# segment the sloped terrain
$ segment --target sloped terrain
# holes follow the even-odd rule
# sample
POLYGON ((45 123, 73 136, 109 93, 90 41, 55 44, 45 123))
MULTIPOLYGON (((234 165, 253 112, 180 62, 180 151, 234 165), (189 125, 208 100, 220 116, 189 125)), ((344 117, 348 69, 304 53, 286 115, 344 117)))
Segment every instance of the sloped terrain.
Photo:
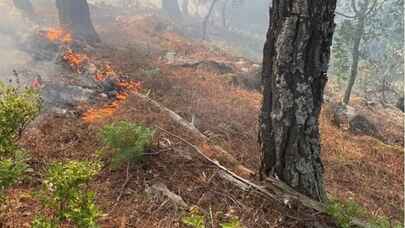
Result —
MULTIPOLYGON (((162 140, 171 143, 163 147, 154 146, 154 155, 147 156, 144 161, 128 168, 122 167, 113 171, 108 167, 109 158, 102 158, 106 165, 90 186, 96 193, 97 203, 105 214, 101 220, 102 227, 182 227, 181 218, 192 206, 199 206, 211 226, 216 227, 232 216, 238 216, 245 227, 302 227, 304 223, 317 220, 326 225, 334 226, 329 219, 321 215, 312 215, 302 208, 290 208, 276 201, 261 198, 249 191, 243 191, 221 178, 222 173, 198 154, 188 145, 159 128, 172 133, 194 144, 201 144, 198 139, 163 112, 137 96, 129 94, 127 99, 116 106, 112 113, 89 122, 82 118, 89 108, 89 104, 78 105, 72 115, 54 114, 42 114, 24 134, 21 143, 32 155, 31 165, 36 172, 33 178, 10 190, 5 215, 0 222, 6 227, 28 227, 36 213, 48 213, 40 205, 33 193, 38 190, 41 180, 39 175, 50 162, 64 160, 98 160, 97 151, 103 147, 99 137, 99 130, 104 124, 119 120, 126 120, 157 129, 155 145, 159 145, 162 140), (182 207, 163 196, 149 193, 152 185, 165 184, 168 189, 181 197, 187 205, 182 207)), ((105 44, 91 51, 97 61, 110 63, 116 71, 130 79, 142 82, 142 92, 178 114, 196 127, 207 136, 212 144, 219 145, 227 151, 242 165, 256 172, 260 164, 260 154, 257 143, 257 125, 261 99, 260 92, 247 89, 234 81, 235 75, 249 73, 249 81, 254 79, 258 64, 242 58, 232 56, 219 49, 184 37, 175 32, 175 26, 160 16, 153 15, 112 17, 101 24, 94 22, 105 44)), ((385 215, 402 222, 403 216, 403 175, 404 171, 402 145, 395 140, 389 145, 373 137, 355 134, 338 128, 331 123, 330 115, 325 110, 321 117, 322 153, 325 167, 326 185, 329 196, 342 200, 352 199, 368 209, 369 214, 380 216, 385 215)), ((382 125, 397 137, 402 137, 403 128, 383 124, 390 124, 391 113, 382 111, 375 116, 381 116, 382 125)), ((92 105, 94 113, 107 104, 100 102, 92 105)), ((396 122, 403 121, 403 116, 397 116, 396 122)), ((259 179, 254 175, 251 180, 259 179)))

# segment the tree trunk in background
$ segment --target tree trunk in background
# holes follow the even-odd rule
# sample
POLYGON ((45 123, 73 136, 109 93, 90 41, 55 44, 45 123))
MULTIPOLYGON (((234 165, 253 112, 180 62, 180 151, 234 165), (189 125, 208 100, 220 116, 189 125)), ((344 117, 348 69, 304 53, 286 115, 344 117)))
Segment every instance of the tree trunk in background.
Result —
POLYGON ((59 22, 61 27, 66 30, 72 33, 75 38, 82 39, 92 42, 96 42, 100 41, 97 33, 95 30, 93 25, 91 21, 89 8, 87 0, 56 0, 56 3, 59 15, 59 22))
POLYGON ((207 29, 210 17, 212 14, 213 10, 215 6, 218 1, 219 0, 213 0, 211 4, 208 12, 204 19, 203 24, 202 39, 205 40, 207 39, 207 29))
POLYGON ((189 12, 188 10, 189 4, 189 0, 183 0, 182 9, 183 15, 188 16, 189 16, 189 12))
POLYGON ((181 12, 179 7, 178 0, 162 0, 162 8, 170 17, 177 18, 181 17, 181 12))
POLYGON ((222 21, 222 26, 225 28, 227 28, 227 8, 229 0, 225 0, 223 3, 221 15, 222 21))
POLYGON ((320 156, 320 149, 319 118, 324 90, 327 80, 327 74, 334 27, 334 13, 336 5, 336 0, 320 0, 316 1, 302 0, 273 0, 270 23, 264 50, 262 79, 264 87, 263 96, 263 101, 260 119, 260 130, 259 141, 262 147, 263 157, 261 171, 264 175, 277 177, 298 191, 318 201, 326 201, 326 196, 323 183, 323 166, 320 156))
POLYGON ((30 0, 13 0, 14 6, 22 12, 24 16, 25 16, 32 20, 33 18, 34 20, 34 11, 33 6, 30 0))
POLYGON ((353 39, 352 59, 351 72, 350 77, 345 93, 343 101, 344 104, 349 104, 352 90, 357 77, 358 72, 358 68, 360 53, 360 44, 364 33, 365 17, 360 17, 358 20, 357 26, 354 38, 353 39))

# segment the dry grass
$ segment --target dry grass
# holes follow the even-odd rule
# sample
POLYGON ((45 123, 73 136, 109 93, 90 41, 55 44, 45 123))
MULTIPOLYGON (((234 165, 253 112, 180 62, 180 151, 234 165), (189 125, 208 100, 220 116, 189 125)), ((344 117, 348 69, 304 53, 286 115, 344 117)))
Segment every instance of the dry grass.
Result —
MULTIPOLYGON (((256 139, 257 133, 257 120, 261 98, 260 94, 239 89, 231 86, 219 75, 192 69, 173 66, 156 58, 152 67, 160 69, 160 74, 154 77, 140 75, 134 77, 144 81, 144 86, 152 89, 152 93, 155 98, 187 119, 191 121, 191 115, 195 114, 197 118, 197 127, 217 138, 219 143, 232 153, 234 157, 250 168, 257 169, 259 162, 260 155, 257 149, 256 139)), ((388 145, 372 137, 351 134, 350 132, 343 132, 332 125, 329 120, 327 113, 323 112, 321 119, 321 128, 323 156, 326 169, 326 183, 327 189, 331 196, 346 200, 350 198, 364 206, 374 215, 384 215, 398 219, 402 219, 404 206, 403 187, 403 153, 401 140, 392 140, 393 145, 388 145)), ((227 62, 222 59, 235 60, 225 54, 211 52, 200 44, 190 46, 190 41, 172 34, 162 34, 163 40, 173 36, 172 42, 167 42, 165 46, 166 50, 174 50, 178 53, 185 54, 181 57, 199 60, 203 58, 227 62)), ((403 138, 403 127, 398 127, 403 121, 403 115, 395 112, 388 112, 384 109, 374 109, 366 112, 378 121, 383 134, 393 138, 399 139, 403 138)), ((364 104, 358 104, 354 98, 354 104, 357 109, 365 108, 364 104)), ((133 31, 126 35, 137 37, 137 33, 133 31)))
MULTIPOLYGON (((117 45, 116 49, 100 50, 99 59, 105 58, 130 78, 142 80, 145 91, 150 88, 151 96, 190 121, 194 113, 196 117, 196 126, 225 148, 237 159, 250 168, 256 170, 261 157, 256 144, 257 128, 257 121, 261 98, 260 94, 232 87, 219 75, 198 70, 170 65, 160 58, 162 53, 170 50, 191 59, 211 59, 231 62, 236 60, 223 53, 210 51, 203 45, 192 42, 176 34, 161 32, 160 22, 148 17, 138 17, 128 21, 124 18, 103 27, 102 35, 111 44, 117 45), (155 75, 145 75, 145 70, 159 68, 159 73, 155 75), (116 37, 117 32, 121 33, 120 38, 116 37)), ((130 173, 131 177, 119 203, 115 201, 121 193, 120 187, 125 181, 125 168, 112 172, 107 166, 91 184, 91 188, 97 193, 97 202, 106 214, 101 221, 103 227, 182 227, 178 220, 185 212, 163 197, 152 197, 145 193, 145 189, 154 183, 163 182, 174 192, 180 195, 191 206, 195 204, 207 212, 212 209, 214 222, 217 225, 227 213, 238 215, 245 227, 302 227, 302 220, 291 219, 291 217, 301 217, 301 210, 291 210, 237 189, 218 178, 216 169, 197 156, 185 145, 178 145, 156 156, 150 157, 144 162, 131 168, 130 173)), ((325 165, 327 191, 332 196, 344 200, 350 198, 366 207, 372 214, 391 216, 398 220, 402 218, 403 210, 403 153, 401 147, 393 145, 389 146, 371 137, 355 135, 340 130, 332 126, 324 112, 321 118, 322 154, 325 165)), ((193 138, 161 112, 129 95, 128 100, 111 116, 96 124, 88 125, 75 118, 48 116, 37 122, 35 126, 25 133, 21 143, 33 156, 32 165, 36 172, 41 172, 49 162, 58 160, 81 159, 95 159, 95 151, 102 147, 97 137, 98 130, 103 124, 118 120, 134 121, 152 127, 157 125, 191 141, 196 142, 193 138)), ((29 223, 38 211, 42 211, 37 201, 29 194, 36 190, 40 184, 38 175, 32 180, 10 191, 7 213, 3 219, 7 227, 29 227, 29 223)), ((175 139, 162 135, 177 144, 175 139)))

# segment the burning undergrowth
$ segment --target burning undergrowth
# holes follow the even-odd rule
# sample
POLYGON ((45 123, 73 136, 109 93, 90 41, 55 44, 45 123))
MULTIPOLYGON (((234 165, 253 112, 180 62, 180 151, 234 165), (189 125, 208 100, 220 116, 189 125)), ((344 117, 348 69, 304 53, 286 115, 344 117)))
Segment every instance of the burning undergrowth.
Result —
MULTIPOLYGON (((36 33, 32 38, 32 42, 38 44, 44 50, 38 50, 30 52, 36 62, 52 62, 56 70, 50 74, 44 77, 41 75, 31 76, 31 81, 29 85, 40 90, 41 96, 43 100, 45 110, 55 111, 65 113, 70 112, 77 113, 77 111, 82 114, 82 120, 88 123, 94 122, 98 120, 112 115, 117 109, 127 98, 129 93, 134 92, 138 92, 141 88, 140 82, 129 80, 126 76, 119 72, 107 61, 98 56, 96 50, 97 48, 85 42, 78 40, 73 40, 70 33, 58 28, 51 28, 46 30, 42 30, 36 33), (87 108, 90 106, 96 106, 100 102, 109 104, 96 108, 87 108)), ((18 79, 18 74, 16 71, 16 76, 18 79)))

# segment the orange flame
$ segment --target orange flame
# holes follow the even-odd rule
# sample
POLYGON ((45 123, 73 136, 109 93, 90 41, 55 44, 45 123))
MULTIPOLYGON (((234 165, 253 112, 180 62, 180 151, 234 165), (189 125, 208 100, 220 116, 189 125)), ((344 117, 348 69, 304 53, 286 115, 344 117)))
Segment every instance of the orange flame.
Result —
POLYGON ((78 72, 80 71, 80 69, 81 65, 89 60, 88 56, 84 54, 79 54, 74 52, 70 49, 69 49, 64 53, 63 58, 71 67, 74 70, 78 72))
POLYGON ((141 83, 138 81, 122 81, 118 83, 117 86, 122 89, 129 90, 127 91, 135 92, 135 93, 140 91, 142 87, 141 88, 141 83))
POLYGON ((94 123, 101 120, 109 117, 112 116, 119 107, 124 102, 121 100, 116 100, 111 104, 101 108, 92 108, 83 114, 82 119, 84 122, 89 123, 94 123))
POLYGON ((127 92, 122 92, 116 95, 116 100, 112 103, 103 107, 99 108, 94 108, 90 109, 86 112, 83 114, 82 119, 85 123, 95 123, 102 120, 112 116, 119 108, 128 98, 129 95, 128 92, 139 92, 141 88, 141 83, 136 81, 122 81, 116 85, 123 90, 129 91, 127 92))
POLYGON ((102 81, 109 77, 112 77, 117 74, 115 72, 111 66, 112 65, 107 64, 102 71, 96 73, 95 79, 98 81, 102 81))
POLYGON ((45 35, 46 36, 48 40, 55 42, 70 43, 72 42, 72 35, 69 33, 60 28, 49 28, 45 35))

